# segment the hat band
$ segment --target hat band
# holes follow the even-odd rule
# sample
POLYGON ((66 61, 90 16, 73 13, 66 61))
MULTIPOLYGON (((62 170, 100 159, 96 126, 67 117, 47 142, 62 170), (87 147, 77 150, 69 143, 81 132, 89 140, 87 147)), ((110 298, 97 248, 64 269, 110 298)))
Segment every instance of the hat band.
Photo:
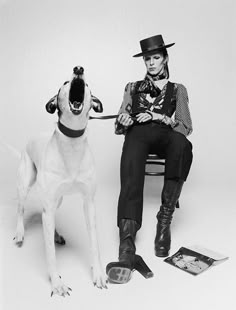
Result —
POLYGON ((142 50, 142 52, 146 52, 151 51, 155 49, 157 49, 165 47, 165 45, 163 44, 161 45, 153 45, 149 47, 145 47, 147 48, 144 50, 142 50))

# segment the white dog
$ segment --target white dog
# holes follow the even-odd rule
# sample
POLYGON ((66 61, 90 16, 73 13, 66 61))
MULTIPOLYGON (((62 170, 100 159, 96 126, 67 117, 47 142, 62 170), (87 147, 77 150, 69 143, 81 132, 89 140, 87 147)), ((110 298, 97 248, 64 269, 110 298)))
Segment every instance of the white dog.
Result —
POLYGON ((18 173, 18 197, 19 199, 17 225, 15 241, 18 246, 22 245, 24 238, 24 224, 23 220, 24 208, 24 204, 29 190, 34 183, 37 186, 43 207, 42 218, 48 268, 52 289, 51 295, 56 294, 63 296, 69 293, 70 288, 64 285, 56 267, 55 242, 63 244, 65 240, 55 231, 55 212, 60 205, 65 194, 76 192, 82 193, 84 200, 84 209, 91 245, 92 269, 94 286, 95 285, 99 288, 106 288, 107 279, 101 265, 96 230, 94 199, 96 183, 94 162, 92 156, 87 140, 86 128, 89 117, 89 111, 92 107, 96 112, 102 112, 102 106, 95 96, 94 98, 84 80, 84 68, 75 66, 71 80, 64 83, 57 95, 52 98, 46 106, 47 111, 51 113, 58 109, 59 120, 55 130, 50 137, 42 136, 36 139, 32 139, 27 145, 25 150, 22 155, 18 173))

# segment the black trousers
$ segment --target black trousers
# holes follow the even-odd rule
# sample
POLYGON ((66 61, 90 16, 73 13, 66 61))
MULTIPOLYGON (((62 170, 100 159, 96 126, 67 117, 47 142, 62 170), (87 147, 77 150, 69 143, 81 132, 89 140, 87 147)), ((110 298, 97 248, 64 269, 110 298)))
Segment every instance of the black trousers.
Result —
POLYGON ((186 180, 192 163, 192 144, 184 135, 175 131, 169 126, 152 122, 149 123, 132 126, 126 134, 122 152, 120 168, 121 189, 118 204, 118 214, 117 222, 118 226, 121 219, 124 218, 132 219, 139 223, 141 228, 142 221, 143 205, 143 193, 145 173, 145 167, 147 156, 150 153, 156 154, 165 159, 165 171, 164 178, 167 179, 186 180))

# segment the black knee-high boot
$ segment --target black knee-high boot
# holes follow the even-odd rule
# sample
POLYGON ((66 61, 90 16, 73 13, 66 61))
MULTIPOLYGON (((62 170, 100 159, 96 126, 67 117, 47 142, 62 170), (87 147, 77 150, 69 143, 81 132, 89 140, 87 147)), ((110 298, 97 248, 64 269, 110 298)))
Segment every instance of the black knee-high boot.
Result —
POLYGON ((158 213, 157 216, 158 221, 156 229, 155 248, 155 255, 159 257, 165 257, 169 255, 169 253, 171 242, 171 235, 170 226, 175 208, 178 201, 182 188, 184 181, 182 180, 169 180, 164 180, 164 186, 162 192, 162 204, 158 213))
POLYGON ((145 278, 149 278, 153 276, 152 271, 148 267, 143 260, 141 256, 135 254, 136 250, 135 243, 135 239, 138 228, 139 230, 139 225, 136 221, 129 219, 122 219, 119 224, 120 241, 119 252, 119 262, 112 262, 108 264, 106 268, 106 272, 108 276, 110 282, 122 284, 126 283, 130 280, 132 271, 135 269, 141 273, 145 278))

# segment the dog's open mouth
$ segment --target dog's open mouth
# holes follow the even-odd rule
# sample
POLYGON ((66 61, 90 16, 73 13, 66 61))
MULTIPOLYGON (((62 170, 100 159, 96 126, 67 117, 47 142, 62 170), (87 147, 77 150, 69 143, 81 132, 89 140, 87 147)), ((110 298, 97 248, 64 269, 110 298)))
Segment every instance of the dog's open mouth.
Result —
POLYGON ((73 114, 78 115, 82 112, 84 105, 84 100, 85 84, 84 80, 79 76, 77 76, 71 81, 71 85, 69 95, 69 103, 70 109, 73 114))

